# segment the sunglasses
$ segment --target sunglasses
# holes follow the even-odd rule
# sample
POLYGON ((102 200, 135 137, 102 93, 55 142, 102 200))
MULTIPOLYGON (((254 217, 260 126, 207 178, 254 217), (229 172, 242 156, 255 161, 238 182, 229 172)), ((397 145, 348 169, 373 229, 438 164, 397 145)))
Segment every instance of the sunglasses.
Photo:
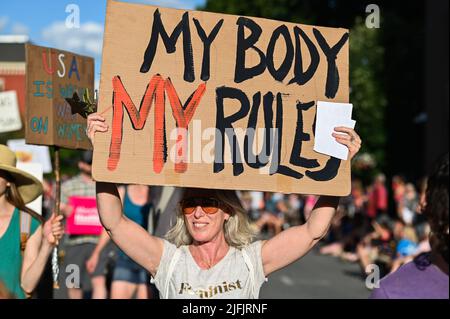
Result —
POLYGON ((180 204, 183 214, 187 215, 192 214, 195 210, 199 205, 206 214, 213 214, 217 213, 219 209, 228 210, 228 207, 222 202, 214 198, 189 198, 181 201, 180 204))

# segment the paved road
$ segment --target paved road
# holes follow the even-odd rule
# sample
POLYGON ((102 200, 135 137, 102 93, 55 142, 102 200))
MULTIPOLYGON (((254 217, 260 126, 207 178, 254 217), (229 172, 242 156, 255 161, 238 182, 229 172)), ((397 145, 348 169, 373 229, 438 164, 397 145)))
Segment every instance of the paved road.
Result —
POLYGON ((271 275, 268 282, 263 285, 259 298, 278 299, 312 299, 317 298, 332 299, 336 298, 351 299, 367 299, 371 292, 365 287, 365 283, 360 274, 359 265, 345 262, 333 257, 318 255, 314 250, 294 264, 271 275))
MULTIPOLYGON (((314 250, 295 263, 271 275, 268 282, 264 283, 259 298, 274 299, 332 299, 336 298, 351 299, 366 299, 370 295, 370 291, 365 286, 364 280, 360 277, 359 265, 342 261, 337 258, 319 255, 314 250)), ((55 291, 55 298, 68 298, 64 289, 63 289, 55 291)))

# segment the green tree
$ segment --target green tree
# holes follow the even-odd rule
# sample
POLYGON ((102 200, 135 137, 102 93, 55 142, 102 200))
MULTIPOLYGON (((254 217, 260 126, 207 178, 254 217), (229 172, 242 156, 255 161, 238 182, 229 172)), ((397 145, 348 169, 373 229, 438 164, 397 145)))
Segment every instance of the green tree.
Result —
POLYGON ((385 170, 385 157, 386 135, 385 115, 387 103, 381 79, 384 63, 384 49, 379 43, 379 29, 370 29, 366 27, 364 22, 359 16, 350 31, 350 77, 351 101, 354 105, 354 117, 357 122, 357 130, 363 139, 363 144, 360 154, 369 154, 374 158, 377 165, 377 170, 385 170))

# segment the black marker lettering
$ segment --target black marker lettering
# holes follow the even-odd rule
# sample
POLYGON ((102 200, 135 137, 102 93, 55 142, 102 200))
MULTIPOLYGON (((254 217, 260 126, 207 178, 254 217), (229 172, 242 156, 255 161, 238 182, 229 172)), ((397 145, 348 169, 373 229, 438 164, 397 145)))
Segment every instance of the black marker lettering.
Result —
POLYGON ((240 17, 237 22, 238 27, 237 38, 237 47, 236 58, 235 75, 234 82, 239 83, 259 75, 265 71, 266 67, 266 58, 263 52, 258 48, 255 45, 258 41, 261 35, 262 31, 261 27, 252 20, 244 17, 240 17), (249 68, 245 68, 246 55, 246 51, 251 48, 257 52, 260 58, 260 62, 256 66, 249 68), (247 38, 245 38, 245 33, 244 26, 251 31, 251 35, 247 38))
POLYGON ((317 49, 314 44, 305 33, 305 32, 298 27, 294 27, 294 31, 296 42, 296 54, 294 72, 294 78, 288 83, 291 84, 296 83, 300 85, 303 85, 309 81, 314 75, 319 65, 320 61, 320 56, 317 49), (303 72, 303 58, 301 50, 300 37, 302 37, 308 49, 310 55, 311 61, 309 66, 305 72, 303 72))
POLYGON ((209 80, 210 76, 210 50, 212 42, 214 41, 217 35, 223 24, 224 20, 222 19, 218 22, 211 32, 209 36, 207 36, 199 21, 194 18, 193 20, 197 30, 199 36, 203 43, 204 49, 203 54, 202 67, 201 76, 201 80, 205 81, 209 80))
POLYGON ((303 111, 307 111, 316 104, 312 101, 313 102, 304 103, 298 102, 297 107, 297 123, 296 130, 293 147, 290 159, 290 163, 294 165, 299 166, 306 168, 314 168, 320 166, 317 160, 313 159, 309 159, 301 157, 302 143, 304 141, 310 141, 310 135, 303 132, 303 111))
POLYGON ((266 59, 267 63, 267 68, 275 80, 282 82, 287 75, 290 70, 293 61, 294 53, 294 48, 290 36, 288 28, 284 24, 276 29, 274 31, 270 40, 267 51, 267 55, 266 59), (286 55, 282 64, 277 70, 275 67, 274 54, 277 41, 280 36, 283 36, 286 46, 286 55))
POLYGON ((323 52, 326 56, 328 65, 327 77, 325 95, 328 98, 333 98, 335 97, 339 87, 339 74, 338 70, 336 66, 336 62, 337 56, 340 51, 349 38, 349 34, 345 33, 341 38, 336 45, 331 48, 330 47, 321 33, 318 29, 314 28, 313 32, 323 52))
POLYGON ((244 170, 241 158, 239 145, 236 134, 232 134, 234 133, 233 123, 245 117, 248 113, 250 109, 250 103, 245 93, 238 89, 227 87, 220 87, 216 89, 216 102, 217 106, 216 121, 216 125, 217 133, 221 133, 219 137, 216 133, 215 146, 215 150, 214 173, 218 173, 224 169, 224 160, 225 134, 227 134, 231 148, 233 165, 233 175, 236 176, 240 175, 244 170), (227 117, 224 116, 224 99, 235 99, 239 101, 242 107, 235 113, 227 117))
POLYGON ((139 71, 142 73, 147 73, 150 69, 156 53, 159 36, 160 34, 168 54, 176 52, 176 43, 181 33, 183 33, 184 72, 184 80, 188 82, 195 82, 195 77, 193 59, 193 51, 191 41, 188 12, 184 13, 182 19, 169 37, 164 27, 159 10, 157 9, 154 14, 151 37, 144 55, 144 60, 139 71))

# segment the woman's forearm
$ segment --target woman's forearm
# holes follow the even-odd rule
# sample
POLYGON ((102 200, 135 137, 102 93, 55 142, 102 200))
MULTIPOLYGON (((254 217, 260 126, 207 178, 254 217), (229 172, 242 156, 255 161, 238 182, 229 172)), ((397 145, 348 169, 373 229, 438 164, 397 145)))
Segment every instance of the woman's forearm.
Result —
POLYGON ((104 227, 108 232, 112 232, 114 229, 120 222, 123 216, 122 209, 122 205, 116 184, 101 182, 96 182, 96 191, 97 205, 100 218, 101 222, 104 227))
POLYGON ((315 240, 319 239, 325 236, 330 226, 332 220, 334 216, 339 203, 340 197, 325 196, 321 196, 314 207, 307 222, 307 228, 309 233, 311 237, 315 240))
POLYGON ((44 270, 48 260, 53 248, 54 247, 44 240, 39 250, 38 254, 36 258, 33 262, 28 268, 23 270, 22 278, 21 283, 22 288, 27 294, 31 294, 36 287, 44 270))

